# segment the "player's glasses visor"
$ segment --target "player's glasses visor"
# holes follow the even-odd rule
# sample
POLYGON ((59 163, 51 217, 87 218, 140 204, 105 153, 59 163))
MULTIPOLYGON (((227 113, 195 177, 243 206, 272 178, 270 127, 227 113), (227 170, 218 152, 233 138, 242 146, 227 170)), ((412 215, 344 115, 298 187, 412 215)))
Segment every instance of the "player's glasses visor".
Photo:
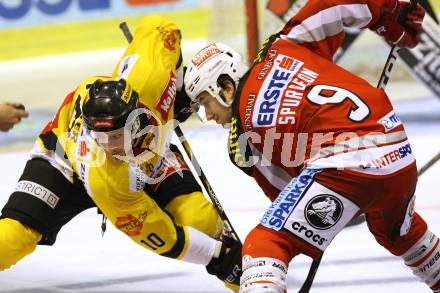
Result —
POLYGON ((206 113, 205 107, 198 102, 199 101, 193 100, 195 101, 191 101, 191 107, 194 113, 196 113, 196 114, 200 121, 204 123, 207 122, 206 113))

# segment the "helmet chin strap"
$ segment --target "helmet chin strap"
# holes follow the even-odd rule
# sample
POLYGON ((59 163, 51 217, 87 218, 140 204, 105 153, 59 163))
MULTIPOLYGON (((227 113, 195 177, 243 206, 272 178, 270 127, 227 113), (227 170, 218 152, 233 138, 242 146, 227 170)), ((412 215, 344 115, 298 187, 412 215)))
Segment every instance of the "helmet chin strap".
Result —
MULTIPOLYGON (((223 106, 227 108, 230 108, 232 106, 233 102, 234 99, 231 99, 231 102, 229 103, 226 102, 225 99, 222 98, 221 92, 222 90, 225 91, 225 89, 219 88, 219 91, 213 95, 216 100, 223 106)), ((235 93, 235 89, 232 95, 234 97, 235 93)))
POLYGON ((216 95, 216 96, 213 97, 224 107, 229 108, 232 106, 232 102, 229 104, 226 103, 221 97, 216 95))

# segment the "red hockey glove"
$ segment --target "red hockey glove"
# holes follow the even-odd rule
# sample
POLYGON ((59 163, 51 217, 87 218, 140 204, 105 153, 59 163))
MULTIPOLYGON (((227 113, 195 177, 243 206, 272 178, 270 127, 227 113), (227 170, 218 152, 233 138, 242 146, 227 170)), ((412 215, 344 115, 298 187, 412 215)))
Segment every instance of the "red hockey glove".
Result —
POLYGON ((410 3, 406 2, 397 1, 391 10, 387 12, 373 25, 370 28, 383 37, 390 43, 402 47, 413 48, 419 43, 423 19, 425 14, 425 11, 421 5, 417 4, 416 7, 406 12, 410 3), (402 17, 403 21, 399 21, 399 14, 403 13, 402 17))

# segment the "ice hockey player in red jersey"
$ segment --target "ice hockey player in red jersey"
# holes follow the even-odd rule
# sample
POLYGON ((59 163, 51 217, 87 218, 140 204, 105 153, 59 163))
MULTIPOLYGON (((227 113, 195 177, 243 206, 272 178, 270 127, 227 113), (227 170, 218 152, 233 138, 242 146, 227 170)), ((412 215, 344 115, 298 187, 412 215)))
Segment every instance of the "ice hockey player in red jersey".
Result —
POLYGON ((300 252, 317 259, 336 236, 351 219, 365 213, 369 228, 379 244, 395 255, 402 257, 405 264, 434 291, 440 291, 440 249, 438 237, 428 229, 427 224, 414 209, 415 192, 417 179, 416 161, 402 123, 396 115, 386 93, 333 63, 332 57, 344 38, 344 27, 368 28, 375 31, 389 42, 401 47, 414 47, 418 41, 424 10, 419 6, 408 12, 405 23, 398 22, 399 15, 409 4, 394 0, 310 0, 285 26, 279 33, 273 35, 266 41, 252 66, 248 69, 237 52, 223 44, 211 44, 194 56, 185 73, 185 88, 195 107, 205 112, 206 118, 230 128, 229 141, 229 153, 232 163, 254 179, 273 202, 256 227, 247 235, 243 248, 243 273, 241 279, 240 292, 287 292, 286 281, 288 263, 300 252))

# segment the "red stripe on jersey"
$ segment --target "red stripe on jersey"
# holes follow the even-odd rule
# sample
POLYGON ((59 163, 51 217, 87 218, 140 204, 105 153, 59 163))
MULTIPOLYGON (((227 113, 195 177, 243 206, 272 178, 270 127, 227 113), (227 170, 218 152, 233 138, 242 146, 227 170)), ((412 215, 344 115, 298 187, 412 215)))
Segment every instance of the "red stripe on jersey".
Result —
POLYGON ((58 123, 59 117, 61 111, 64 107, 65 106, 73 101, 73 99, 75 91, 74 91, 70 93, 69 93, 64 100, 61 106, 58 110, 56 114, 52 120, 48 122, 44 129, 42 130, 41 134, 45 134, 49 132, 53 129, 58 127, 58 123))

